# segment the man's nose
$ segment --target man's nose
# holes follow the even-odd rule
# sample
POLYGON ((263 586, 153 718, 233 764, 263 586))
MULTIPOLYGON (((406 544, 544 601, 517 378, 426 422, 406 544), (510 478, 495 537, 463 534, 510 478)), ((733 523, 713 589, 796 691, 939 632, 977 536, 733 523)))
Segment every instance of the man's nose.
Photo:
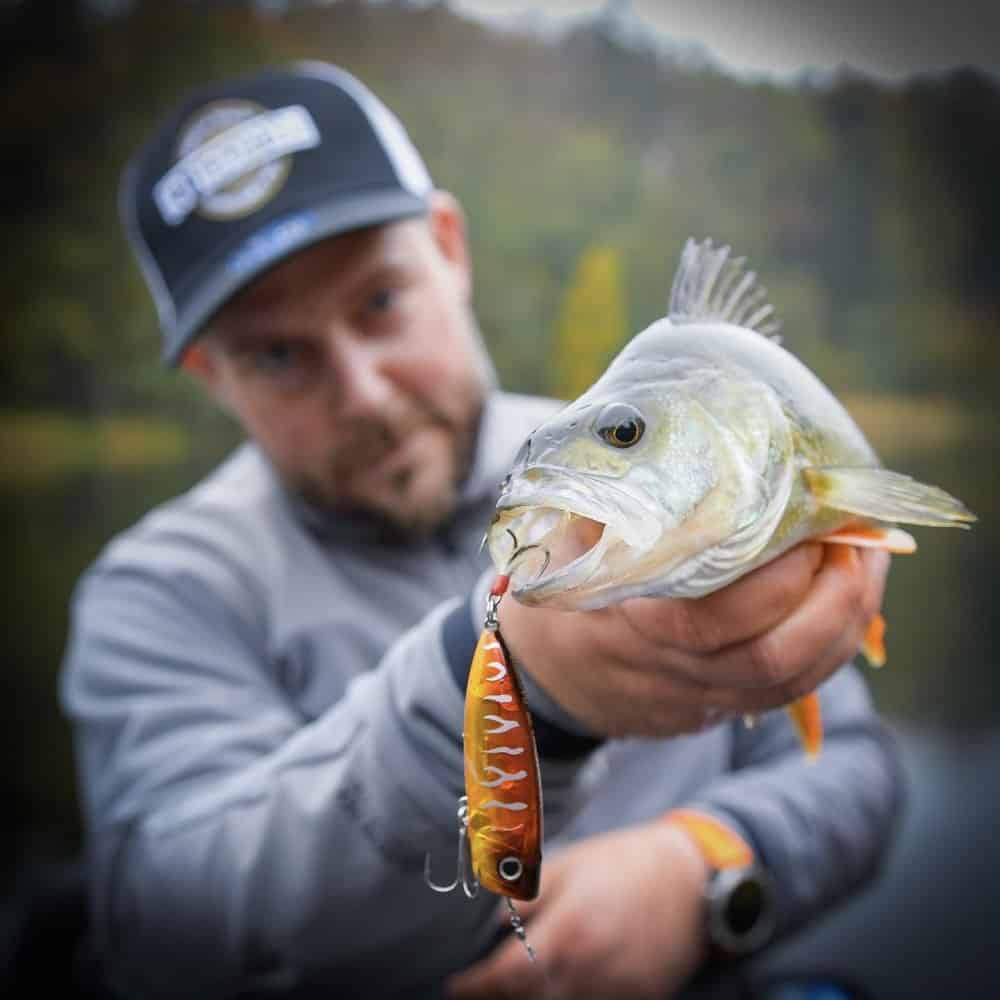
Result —
POLYGON ((392 384, 385 370, 385 352, 382 345, 375 341, 351 338, 338 340, 332 349, 336 374, 334 381, 335 405, 338 414, 343 417, 366 416, 384 409, 392 393, 392 384))

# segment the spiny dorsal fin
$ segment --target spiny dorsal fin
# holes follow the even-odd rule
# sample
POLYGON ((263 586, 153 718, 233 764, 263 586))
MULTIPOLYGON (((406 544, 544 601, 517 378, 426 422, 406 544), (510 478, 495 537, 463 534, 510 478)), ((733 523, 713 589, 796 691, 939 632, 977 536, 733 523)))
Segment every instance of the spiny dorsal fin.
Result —
POLYGON ((712 321, 732 323, 770 337, 780 329, 773 307, 767 302, 765 289, 756 283, 756 273, 744 270, 745 258, 731 258, 730 246, 714 247, 711 239, 699 243, 689 238, 684 247, 671 292, 668 315, 672 322, 680 324, 712 321))

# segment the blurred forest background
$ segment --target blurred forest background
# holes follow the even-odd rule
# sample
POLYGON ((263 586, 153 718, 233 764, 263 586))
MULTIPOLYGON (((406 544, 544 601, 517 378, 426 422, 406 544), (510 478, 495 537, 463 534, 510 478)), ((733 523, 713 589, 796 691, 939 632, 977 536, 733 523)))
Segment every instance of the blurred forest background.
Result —
POLYGON ((990 568, 1000 557, 996 484, 1000 291, 1000 85, 971 68, 890 86, 850 73, 786 84, 741 81, 681 52, 676 58, 630 30, 628 5, 614 4, 552 40, 492 28, 455 16, 444 3, 287 4, 281 14, 260 3, 106 3, 104 13, 68 0, 0 4, 6 120, 2 135, 3 352, 0 356, 0 491, 8 564, 2 716, 5 859, 77 850, 79 834, 69 732, 57 709, 56 686, 72 585, 107 540, 154 504, 188 487, 236 443, 236 429, 205 404, 184 376, 161 370, 155 313, 116 221, 116 188, 121 167, 157 117, 188 89, 208 79, 300 57, 333 60, 359 75, 398 113, 424 154, 436 183, 455 192, 469 213, 479 319, 506 388, 571 395, 588 385, 629 336, 663 314, 680 248, 689 235, 730 243, 760 274, 783 321, 784 342, 839 394, 891 467, 945 486, 982 518, 970 533, 915 529, 921 551, 894 564, 887 600, 889 666, 868 676, 879 705, 902 728, 934 729, 969 743, 1000 731, 992 673, 1000 632, 990 568))

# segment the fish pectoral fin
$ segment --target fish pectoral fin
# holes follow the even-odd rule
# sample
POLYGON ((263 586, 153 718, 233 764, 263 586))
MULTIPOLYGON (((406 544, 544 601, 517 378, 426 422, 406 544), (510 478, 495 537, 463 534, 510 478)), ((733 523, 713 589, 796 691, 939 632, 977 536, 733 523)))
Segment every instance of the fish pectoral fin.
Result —
POLYGON ((938 487, 922 483, 906 475, 877 467, 811 467, 803 470, 803 476, 812 495, 818 503, 824 506, 884 522, 899 522, 939 527, 967 527, 978 519, 963 503, 938 487))
POLYGON ((907 532, 895 527, 887 527, 861 522, 853 522, 835 531, 819 537, 820 541, 833 544, 843 544, 860 547, 883 549, 894 554, 911 554, 917 550, 916 540, 907 532))
POLYGON ((797 731, 801 743, 809 759, 815 759, 818 755, 822 746, 823 736, 823 730, 821 710, 819 696, 813 692, 788 705, 787 711, 797 731))
POLYGON ((861 651, 872 667, 877 668, 883 667, 887 659, 884 638, 886 626, 885 619, 880 613, 876 613, 868 624, 865 635, 862 641, 861 651))

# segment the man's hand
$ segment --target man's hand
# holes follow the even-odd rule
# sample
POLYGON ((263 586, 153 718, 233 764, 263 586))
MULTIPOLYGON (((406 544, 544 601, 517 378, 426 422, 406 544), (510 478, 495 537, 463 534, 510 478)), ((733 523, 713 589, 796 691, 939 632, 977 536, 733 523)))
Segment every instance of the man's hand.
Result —
POLYGON ((725 718, 757 713, 782 706, 814 690, 858 651, 868 622, 880 608, 890 558, 883 551, 809 542, 716 592, 699 599, 635 599, 592 612, 568 612, 526 607, 509 598, 500 605, 501 630, 512 657, 572 715, 599 735, 664 738, 701 729, 725 718))
POLYGON ((458 1000, 513 998, 587 998, 664 1000, 682 987, 697 970, 706 952, 702 898, 708 869, 697 848, 684 833, 660 820, 589 839, 565 849, 546 863, 540 897, 531 904, 516 904, 527 923, 527 937, 538 958, 531 963, 523 944, 512 935, 493 954, 448 981, 448 996, 458 1000))

